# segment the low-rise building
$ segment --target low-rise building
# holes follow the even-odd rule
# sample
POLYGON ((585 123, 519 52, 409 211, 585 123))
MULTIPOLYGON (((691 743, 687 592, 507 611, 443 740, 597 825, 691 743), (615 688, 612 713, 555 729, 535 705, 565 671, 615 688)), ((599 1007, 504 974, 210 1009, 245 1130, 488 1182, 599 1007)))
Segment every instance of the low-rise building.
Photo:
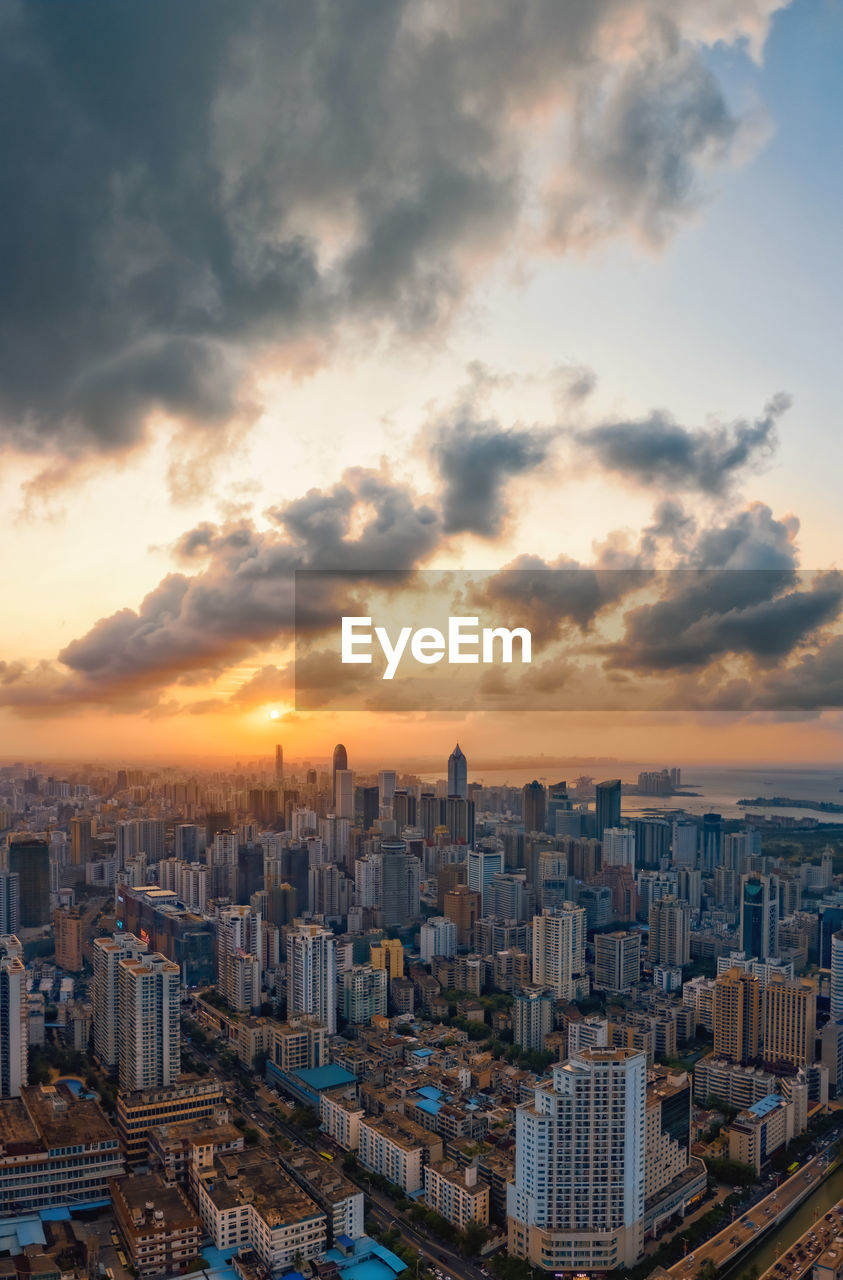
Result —
POLYGON ((738 1115, 728 1129, 729 1158, 751 1166, 759 1173, 771 1154, 793 1138, 793 1104, 777 1094, 770 1094, 738 1115))
POLYGON ((323 1253, 327 1246, 327 1219, 325 1213, 264 1150, 256 1148, 216 1157, 209 1167, 195 1168, 191 1176, 203 1225, 217 1248, 223 1251, 236 1247, 250 1248, 270 1271, 285 1271, 323 1253))
POLYGON ((20 1097, 0 1100, 0 1215, 11 1215, 23 1208, 30 1210, 63 1204, 74 1205, 107 1198, 110 1180, 125 1173, 125 1161, 117 1135, 96 1101, 89 1097, 76 1097, 66 1084, 23 1087, 20 1097))
POLYGON ((461 1167, 452 1161, 442 1161, 424 1167, 424 1189, 426 1204, 460 1230, 464 1230, 470 1221, 486 1227, 489 1221, 490 1195, 489 1184, 479 1180, 477 1166, 473 1164, 461 1167))
POLYGON ((320 1111, 323 1130, 342 1148, 349 1151, 356 1151, 360 1143, 360 1123, 365 1117, 365 1111, 356 1099, 323 1093, 320 1099, 320 1111))
POLYGON ((201 1221, 184 1192, 177 1184, 164 1181, 158 1173, 136 1174, 113 1180, 110 1185, 112 1204, 118 1231, 130 1262, 140 1277, 170 1276, 184 1273, 199 1254, 203 1233, 201 1221))
POLYGON ((408 1194, 421 1190, 424 1184, 423 1171, 425 1163, 442 1159, 442 1142, 434 1135, 396 1112, 382 1118, 369 1117, 362 1121, 360 1127, 359 1160, 364 1167, 386 1178, 408 1194))
POLYGON ((117 1131, 129 1166, 146 1162, 148 1150, 148 1133, 153 1127, 209 1117, 223 1105, 223 1086, 217 1078, 194 1075, 184 1075, 174 1085, 117 1094, 117 1131))
POLYGON ((187 1185, 195 1146, 210 1152, 210 1159, 217 1155, 242 1150, 245 1144, 243 1134, 228 1118, 228 1110, 220 1110, 218 1114, 205 1118, 158 1126, 150 1129, 148 1137, 149 1162, 153 1168, 157 1167, 167 1180, 187 1185))

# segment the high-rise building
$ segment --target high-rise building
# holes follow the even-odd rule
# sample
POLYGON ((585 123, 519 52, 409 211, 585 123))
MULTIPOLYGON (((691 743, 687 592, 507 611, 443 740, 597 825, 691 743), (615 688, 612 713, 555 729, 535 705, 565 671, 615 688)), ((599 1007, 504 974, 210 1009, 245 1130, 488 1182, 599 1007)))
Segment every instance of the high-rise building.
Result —
POLYGON ((595 833, 596 839, 601 840, 605 829, 619 827, 621 816, 621 781, 616 779, 597 783, 595 789, 595 818, 596 828, 595 833))
POLYGON ((147 953, 147 943, 130 933, 117 933, 111 938, 98 938, 93 941, 93 972, 92 993, 94 1050, 101 1065, 111 1071, 118 1066, 120 1016, 118 966, 122 958, 139 958, 147 953))
POLYGON ((735 1063, 745 1063, 755 1060, 760 1054, 762 1035, 763 990, 760 981, 750 973, 736 967, 719 974, 714 984, 712 1007, 715 1057, 735 1063))
POLYGON ((399 838, 381 841, 380 852, 382 863, 382 908, 384 928, 401 927, 419 915, 420 869, 419 859, 408 852, 407 843, 399 838))
POLYGON ((556 997, 552 988, 527 987, 513 992, 512 1021, 514 1043, 526 1051, 542 1051, 545 1046, 545 1038, 553 1029, 553 1010, 556 997))
POLYGON ((541 832, 545 831, 546 817, 546 792, 544 786, 536 779, 522 787, 522 819, 525 832, 530 833, 541 832))
POLYGON ((596 988, 613 994, 626 993, 640 980, 641 942, 640 933, 618 931, 594 936, 595 961, 594 984, 596 988))
POLYGON ((444 894, 444 915, 455 923, 458 946, 470 946, 472 943, 474 924, 480 917, 480 896, 464 884, 458 884, 444 894))
POLYGON ((226 908, 220 912, 217 931, 217 947, 218 991, 237 1012, 250 1012, 259 1008, 261 1001, 261 978, 260 967, 261 945, 261 916, 249 906, 239 905, 226 908))
POLYGON ((117 966, 119 1002, 118 1059, 120 1087, 127 1092, 172 1086, 180 1073, 180 982, 179 967, 158 952, 133 958, 127 957, 120 959, 117 966))
POLYGON ((21 943, 15 935, 0 935, 0 1098, 20 1097, 22 1088, 28 1083, 28 1010, 26 990, 26 974, 21 943))
POLYGON ((339 981, 339 994, 341 1011, 346 1022, 355 1025, 369 1025, 375 1016, 386 1016, 388 1001, 388 975, 385 969, 373 969, 371 965, 354 965, 342 972, 339 981))
POLYGON ((629 866, 634 872, 635 864, 635 834, 632 828, 608 827, 603 831, 602 840, 602 867, 614 865, 629 866))
POLYGON ((831 938, 830 1009, 832 1022, 843 1019, 843 931, 836 931, 831 938))
POLYGON ((740 903, 740 948, 748 955, 763 961, 778 955, 778 887, 775 877, 753 873, 741 876, 740 903))
POLYGON ((348 770, 348 760, 346 748, 343 744, 337 744, 334 749, 332 760, 332 796, 334 812, 337 813, 337 772, 348 770))
POLYGON ((635 837, 636 860, 638 866, 647 869, 659 869, 663 860, 669 860, 672 830, 670 823, 663 819, 636 819, 631 826, 635 837))
POLYGON ((352 820, 354 816, 354 795, 353 774, 351 770, 345 769, 338 769, 335 774, 335 817, 352 820))
POLYGON ((632 1267, 642 1252, 645 1191, 646 1055, 629 1049, 595 1048, 581 1050, 553 1068, 552 1081, 539 1083, 532 1102, 516 1108, 515 1178, 507 1190, 508 1252, 547 1272, 606 1272, 632 1267))
POLYGON ((20 878, 18 873, 0 872, 0 936, 11 935, 16 935, 20 926, 20 878))
POLYGON ((566 781, 560 781, 549 785, 546 796, 545 829, 549 834, 554 835, 558 833, 556 818, 558 813, 563 818, 572 814, 572 804, 568 795, 566 781))
POLYGON ((434 956, 452 957, 456 954, 457 940, 456 924, 452 921, 443 916, 429 918, 422 926, 420 932, 420 955, 423 963, 430 963, 434 956))
POLYGON ((703 815, 703 820, 700 832, 700 868, 705 875, 712 875, 717 866, 721 865, 722 819, 721 815, 717 813, 708 813, 703 815))
POLYGON ((370 944, 370 963, 374 969, 386 971, 390 980, 403 977, 404 973, 404 948, 399 938, 382 938, 379 942, 370 944))
POLYGON ((480 848, 469 850, 467 858, 467 877, 468 887, 480 896, 481 906, 481 915, 491 914, 491 901, 494 876, 504 872, 504 853, 502 848, 480 848))
POLYGON ((467 761, 459 745, 457 743, 448 760, 448 796, 467 798, 467 761))
POLYGON ((71 863, 75 865, 85 864, 91 860, 93 840, 93 822, 91 817, 72 817, 69 824, 70 834, 71 863))
POLYGON ((8 847, 8 871, 19 876, 19 912, 21 929, 42 927, 50 922, 50 899, 49 846, 47 840, 36 836, 18 835, 12 837, 8 847))
POLYGON ((672 829, 671 848, 673 866, 692 868, 696 867, 698 854, 698 828, 696 823, 675 821, 672 829))
POLYGON ((648 957, 653 963, 663 966, 680 967, 690 963, 690 935, 691 909, 689 903, 672 895, 668 895, 652 903, 649 909, 649 926, 648 957))
POLYGON ((397 773, 393 770, 382 770, 378 776, 378 787, 381 811, 391 811, 395 791, 397 782, 397 773))
POLYGON ((308 1014, 323 1024, 330 1035, 336 1033, 336 939, 331 931, 297 920, 295 928, 287 934, 287 1005, 289 1019, 298 1014, 308 1014))
POLYGON ((174 834, 174 856, 179 859, 188 863, 196 862, 204 848, 204 838, 200 841, 200 829, 196 823, 183 823, 175 825, 174 834))
POLYGON ((535 986, 552 988, 557 998, 569 1001, 576 1000, 585 969, 586 914, 584 909, 572 903, 567 903, 555 911, 546 910, 533 919, 533 982, 535 986))
POLYGON ((777 973, 772 973, 765 987, 763 1054, 765 1063, 773 1067, 784 1066, 804 1068, 816 1060, 816 985, 808 980, 787 980, 777 973))
POLYGON ((276 744, 275 749, 275 783, 279 786, 283 784, 284 774, 283 748, 280 744, 276 744))
POLYGON ((78 905, 64 908, 57 908, 53 915, 53 922, 56 962, 59 968, 72 972, 80 972, 83 966, 82 942, 83 938, 83 911, 78 905))

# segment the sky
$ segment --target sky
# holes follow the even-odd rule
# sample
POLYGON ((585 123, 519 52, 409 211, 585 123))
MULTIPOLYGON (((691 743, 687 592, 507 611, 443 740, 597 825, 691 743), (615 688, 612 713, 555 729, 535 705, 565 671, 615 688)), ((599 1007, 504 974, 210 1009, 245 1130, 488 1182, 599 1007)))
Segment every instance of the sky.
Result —
MULTIPOLYGON (((0 743, 7 757, 189 760, 266 754, 281 740, 289 757, 326 755, 337 739, 362 763, 435 756, 457 735, 468 753, 606 755, 646 761, 839 762, 843 706, 837 378, 841 287, 843 13, 831 0, 509 0, 457 7, 435 0, 150 3, 91 1, 81 6, 6 5, 2 10, 0 172, 0 500, 5 608, 0 636, 0 743), (402 701, 297 710, 292 685, 294 571, 339 568, 358 575, 358 600, 377 599, 371 574, 385 570, 515 570, 543 574, 528 607, 548 638, 541 686, 515 710, 463 690, 450 707, 400 709, 402 701), (583 616, 552 594, 553 568, 592 574, 671 569, 647 603, 616 589, 583 616), (566 710, 549 709, 564 672, 578 695, 566 710), (649 695, 634 704, 613 695, 619 683, 649 695)), ((299 672, 316 663, 327 636, 325 617, 298 634, 299 672)))

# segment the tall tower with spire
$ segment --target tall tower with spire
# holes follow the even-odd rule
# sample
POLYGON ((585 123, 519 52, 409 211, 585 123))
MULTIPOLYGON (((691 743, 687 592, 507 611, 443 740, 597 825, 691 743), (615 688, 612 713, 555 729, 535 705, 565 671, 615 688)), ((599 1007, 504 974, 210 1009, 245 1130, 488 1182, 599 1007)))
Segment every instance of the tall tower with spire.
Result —
POLYGON ((336 813, 337 801, 337 773, 348 769, 347 751, 343 744, 337 744, 334 749, 333 754, 333 766, 332 789, 333 804, 334 810, 336 813))
POLYGON ((467 798, 467 760, 460 747, 457 743, 448 760, 448 796, 467 798))

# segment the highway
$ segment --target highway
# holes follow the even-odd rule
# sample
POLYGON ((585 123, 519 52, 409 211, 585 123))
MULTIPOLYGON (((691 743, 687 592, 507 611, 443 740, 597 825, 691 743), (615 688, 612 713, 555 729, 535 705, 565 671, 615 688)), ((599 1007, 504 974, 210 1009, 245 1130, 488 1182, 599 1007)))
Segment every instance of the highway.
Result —
POLYGON ((779 1187, 761 1200, 720 1232, 670 1268, 668 1274, 683 1280, 692 1280, 707 1261, 714 1262, 717 1267, 724 1266, 738 1253, 757 1241, 781 1215, 794 1207, 823 1177, 827 1169, 828 1160, 825 1152, 821 1152, 779 1187))

